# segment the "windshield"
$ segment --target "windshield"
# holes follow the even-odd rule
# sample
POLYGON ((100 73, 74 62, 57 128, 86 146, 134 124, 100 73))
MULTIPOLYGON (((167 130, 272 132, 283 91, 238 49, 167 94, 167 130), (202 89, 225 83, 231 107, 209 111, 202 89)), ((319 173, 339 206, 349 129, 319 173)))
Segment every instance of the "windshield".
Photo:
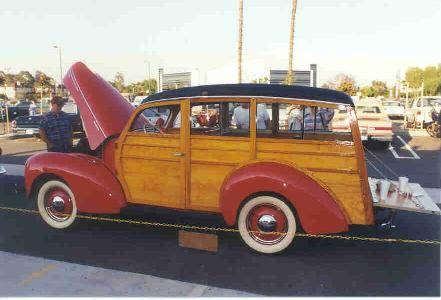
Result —
POLYGON ((358 113, 369 114, 381 113, 381 111, 379 107, 373 106, 356 106, 356 110, 358 113))
POLYGON ((389 107, 393 106, 398 107, 402 105, 398 102, 386 102, 382 105, 384 106, 388 106, 389 107))
POLYGON ((423 105, 426 106, 430 106, 441 105, 441 98, 426 98, 424 99, 423 100, 423 105))

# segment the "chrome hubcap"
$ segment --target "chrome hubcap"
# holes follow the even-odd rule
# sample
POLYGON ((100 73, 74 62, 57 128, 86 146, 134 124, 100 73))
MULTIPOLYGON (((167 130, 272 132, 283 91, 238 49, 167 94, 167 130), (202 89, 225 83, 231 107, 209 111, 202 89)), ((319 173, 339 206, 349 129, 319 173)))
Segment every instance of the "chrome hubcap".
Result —
POLYGON ((273 216, 269 215, 262 215, 258 220, 258 224, 257 224, 259 229, 264 232, 274 232, 277 226, 277 222, 275 218, 273 216))
POLYGON ((55 196, 53 199, 52 203, 52 207, 53 207, 55 211, 59 212, 63 212, 65 208, 64 200, 59 196, 55 196))
POLYGON ((68 193, 61 189, 56 188, 51 191, 46 195, 45 204, 45 209, 49 217, 56 221, 61 222, 65 221, 71 217, 73 210, 73 205, 72 201, 69 196, 68 193))

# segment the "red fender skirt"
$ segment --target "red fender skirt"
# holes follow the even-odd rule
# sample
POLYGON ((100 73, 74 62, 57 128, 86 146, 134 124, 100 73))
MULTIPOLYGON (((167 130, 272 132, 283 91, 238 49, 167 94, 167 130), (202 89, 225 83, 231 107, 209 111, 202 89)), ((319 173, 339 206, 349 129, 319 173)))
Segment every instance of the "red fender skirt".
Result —
POLYGON ((260 193, 276 193, 281 195, 287 199, 295 207, 302 226, 305 231, 312 234, 344 232, 348 230, 348 223, 340 207, 335 201, 330 194, 311 178, 300 171, 288 165, 269 162, 259 162, 239 168, 225 181, 221 189, 220 203, 222 213, 227 224, 232 226, 235 225, 239 207, 243 200, 253 194, 260 193))

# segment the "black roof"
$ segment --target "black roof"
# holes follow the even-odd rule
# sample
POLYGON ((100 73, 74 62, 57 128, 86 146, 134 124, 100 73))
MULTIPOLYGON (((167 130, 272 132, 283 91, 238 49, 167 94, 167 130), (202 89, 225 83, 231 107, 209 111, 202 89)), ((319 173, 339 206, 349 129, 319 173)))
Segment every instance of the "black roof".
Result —
POLYGON ((352 98, 345 93, 329 89, 300 86, 272 84, 221 84, 217 85, 206 85, 189 87, 166 91, 154 94, 144 99, 142 103, 158 100, 163 100, 177 98, 205 96, 236 96, 269 97, 292 98, 311 100, 331 102, 344 104, 348 104, 354 106, 352 98))

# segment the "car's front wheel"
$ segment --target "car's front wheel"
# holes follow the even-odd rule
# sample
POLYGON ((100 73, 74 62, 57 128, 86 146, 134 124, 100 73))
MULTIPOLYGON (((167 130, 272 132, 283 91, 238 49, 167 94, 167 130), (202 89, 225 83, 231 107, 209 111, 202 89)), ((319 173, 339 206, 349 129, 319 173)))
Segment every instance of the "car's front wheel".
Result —
POLYGON ((240 234, 243 240, 249 247, 258 252, 267 254, 280 252, 289 246, 293 241, 296 231, 296 220, 293 212, 287 204, 278 198, 271 196, 259 196, 249 200, 242 208, 239 214, 238 221, 238 226, 240 234))
POLYGON ((77 214, 77 208, 74 195, 71 189, 64 183, 58 180, 51 180, 44 183, 39 189, 37 197, 37 204, 39 212, 43 220, 50 226, 57 229, 63 229, 69 227, 75 221, 77 214))

